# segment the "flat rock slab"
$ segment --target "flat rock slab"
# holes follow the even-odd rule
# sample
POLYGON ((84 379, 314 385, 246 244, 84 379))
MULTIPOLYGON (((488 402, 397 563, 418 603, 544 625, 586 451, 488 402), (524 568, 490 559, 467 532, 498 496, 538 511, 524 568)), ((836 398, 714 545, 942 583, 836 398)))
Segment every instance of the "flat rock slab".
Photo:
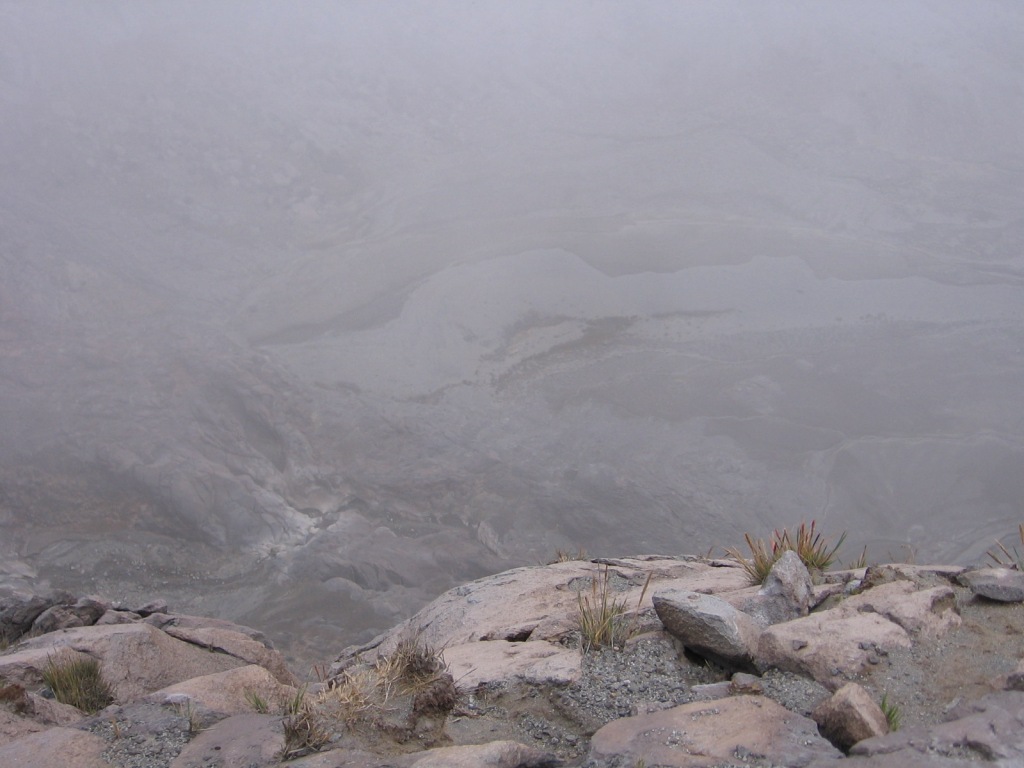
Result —
POLYGON ((107 745, 104 739, 94 734, 79 730, 61 727, 56 727, 20 738, 0 746, 0 766, 16 768, 111 768, 111 764, 101 757, 107 745))
POLYGON ((170 636, 203 648, 234 657, 248 664, 256 664, 265 668, 281 683, 285 685, 298 686, 298 681, 288 668, 282 655, 278 652, 269 648, 263 643, 233 629, 217 627, 185 627, 178 625, 167 625, 162 628, 170 636))
POLYGON ((561 764, 552 754, 512 741, 498 741, 484 744, 439 748, 404 756, 387 762, 399 768, 553 768, 561 764))
POLYGON ((616 765, 633 765, 640 760, 664 768, 705 768, 738 762, 759 760, 793 768, 802 768, 816 759, 835 760, 843 755, 819 734, 815 723, 762 696, 737 696, 710 702, 696 702, 649 714, 612 721, 597 731, 591 739, 590 759, 595 768, 616 765))
POLYGON ((712 660, 743 669, 752 668, 761 628, 755 620, 720 598, 691 591, 675 589, 657 591, 652 600, 656 612, 667 630, 681 641, 687 649, 712 660))
POLYGON ((582 656, 578 648, 571 649, 546 641, 511 642, 503 640, 496 640, 458 645, 444 649, 444 658, 459 690, 472 691, 483 685, 520 681, 540 685, 566 685, 579 679, 582 672, 582 656))
POLYGON ((757 656, 758 664, 765 669, 775 668, 809 677, 835 691, 850 678, 862 672, 868 665, 873 648, 889 651, 912 646, 910 636, 902 627, 875 613, 863 612, 845 616, 835 610, 813 614, 804 618, 769 627, 760 636, 757 656))
POLYGON ((232 656, 207 650, 171 637, 165 633, 146 624, 118 624, 73 628, 54 632, 23 642, 17 652, 0 656, 0 674, 14 680, 38 684, 49 657, 58 652, 83 654, 100 659, 102 674, 113 688, 116 701, 122 703, 134 700, 145 694, 190 678, 222 671, 244 665, 242 661, 232 656))
POLYGON ((202 731, 190 741, 171 763, 169 768, 209 768, 213 766, 243 766, 247 768, 261 768, 279 765, 285 742, 281 717, 273 715, 243 714, 230 717, 217 722, 215 726, 202 731))
POLYGON ((962 573, 958 579, 975 594, 988 599, 1001 602, 1024 602, 1024 572, 1003 568, 986 568, 962 573))
MULTIPOLYGON (((868 766, 875 768, 910 765, 946 765, 942 763, 914 763, 923 757, 934 759, 944 757, 959 760, 966 745, 975 757, 1004 766, 1024 766, 1024 692, 1005 691, 988 695, 977 701, 960 707, 950 713, 953 720, 930 727, 921 726, 862 741, 852 747, 850 756, 861 756, 872 760, 844 763, 844 766, 868 766)), ((969 765, 978 765, 977 760, 969 765)))
POLYGON ((195 678, 167 687, 148 695, 145 700, 155 703, 179 704, 187 701, 202 711, 224 716, 254 712, 252 697, 257 696, 266 703, 270 712, 281 712, 288 701, 296 695, 296 688, 280 684, 267 669, 257 665, 247 666, 195 678))

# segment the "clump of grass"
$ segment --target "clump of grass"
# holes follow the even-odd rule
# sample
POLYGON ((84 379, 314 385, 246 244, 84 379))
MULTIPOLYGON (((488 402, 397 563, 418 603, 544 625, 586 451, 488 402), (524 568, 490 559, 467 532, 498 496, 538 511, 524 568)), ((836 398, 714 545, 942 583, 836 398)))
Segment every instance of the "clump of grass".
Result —
POLYGON ((190 698, 182 702, 175 705, 175 710, 179 717, 184 718, 188 724, 188 734, 195 735, 202 731, 202 719, 198 710, 190 698))
POLYGON ((42 671, 44 682, 52 691, 56 700, 75 707, 87 713, 92 714, 111 704, 114 698, 110 686, 101 675, 99 661, 93 658, 66 655, 55 657, 48 657, 46 666, 42 671))
POLYGON ((1024 522, 1019 527, 1019 535, 1021 543, 1021 551, 1015 545, 1011 548, 1006 547, 1001 541, 997 540, 996 543, 997 548, 988 551, 987 556, 994 561, 996 565, 1021 571, 1024 571, 1024 557, 1021 553, 1024 548, 1024 522))
POLYGON ((793 534, 787 529, 775 529, 769 541, 754 538, 749 534, 745 534, 745 539, 752 555, 749 559, 735 548, 726 549, 726 553, 740 564, 746 572, 751 584, 759 584, 763 582, 777 561, 787 551, 795 551, 812 575, 828 569, 837 559, 837 553, 847 536, 845 531, 833 546, 816 528, 816 521, 812 520, 809 526, 802 521, 793 534))
POLYGON ((572 551, 559 548, 556 549, 554 559, 548 562, 549 564, 560 563, 575 561, 585 561, 589 559, 588 553, 584 548, 580 547, 574 554, 572 551))
POLYGON ((577 622, 581 637, 581 649, 585 653, 598 648, 606 647, 621 648, 638 631, 639 609, 651 581, 651 573, 647 577, 631 622, 623 621, 627 610, 625 600, 614 599, 609 567, 605 565, 599 578, 591 578, 590 596, 585 595, 582 591, 577 595, 578 605, 577 622))
POLYGON ((890 731, 896 731, 900 729, 902 722, 902 709, 896 704, 889 701, 887 693, 884 693, 880 703, 880 708, 885 716, 890 731))
POLYGON ((285 741, 281 756, 284 761, 319 751, 330 742, 330 734, 325 727, 319 714, 306 698, 306 687, 302 686, 286 704, 283 725, 285 741))
POLYGON ((269 713, 269 704, 259 693, 248 688, 244 693, 245 701, 252 707, 254 711, 260 714, 265 714, 269 713))
POLYGON ((443 650, 435 648, 424 642, 421 632, 400 639, 392 653, 377 659, 376 672, 384 685, 399 685, 404 693, 414 693, 431 684, 441 675, 447 672, 448 667, 443 657, 443 650))
POLYGON ((847 566, 849 570, 854 570, 866 568, 868 564, 867 547, 866 544, 858 558, 847 566))

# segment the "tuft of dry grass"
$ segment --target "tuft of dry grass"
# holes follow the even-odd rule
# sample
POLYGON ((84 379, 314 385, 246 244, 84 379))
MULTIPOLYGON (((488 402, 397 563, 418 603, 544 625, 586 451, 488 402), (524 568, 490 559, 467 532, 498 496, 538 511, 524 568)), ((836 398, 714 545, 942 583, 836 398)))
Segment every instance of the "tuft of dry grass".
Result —
POLYGON ((65 654, 54 657, 48 655, 46 667, 42 671, 44 682, 52 691, 56 700, 75 707, 87 713, 92 714, 111 704, 114 698, 110 686, 102 677, 98 660, 65 654))
POLYGON ((556 549, 554 559, 549 561, 548 564, 561 563, 575 561, 585 561, 589 559, 589 555, 585 549, 581 547, 574 553, 569 550, 565 550, 560 548, 556 549))
POLYGON ((836 562, 838 550, 846 539, 845 531, 833 546, 816 528, 816 521, 812 520, 809 526, 802 521, 793 534, 787 528, 775 529, 769 541, 753 538, 749 533, 744 536, 752 556, 748 559, 736 548, 726 548, 726 553, 740 564, 746 572, 751 584, 762 584, 778 559, 787 551, 794 551, 812 574, 819 573, 827 569, 836 562))
POLYGON ((626 601, 614 599, 610 568, 606 564, 599 577, 591 579, 590 596, 585 595, 582 591, 577 595, 578 604, 577 623, 581 638, 581 650, 586 653, 594 649, 605 647, 620 648, 637 632, 640 612, 640 605, 645 597, 652 575, 648 575, 631 620, 627 622, 624 618, 627 612, 626 601))
POLYGON ((996 540, 996 548, 987 551, 987 555, 997 566, 1013 569, 1020 571, 1024 571, 1024 555, 1021 554, 1024 549, 1024 522, 1019 527, 1019 535, 1021 543, 1021 551, 1015 545, 1011 548, 1006 547, 1001 541, 996 540))
POLYGON ((285 738, 285 742, 281 756, 282 760, 289 760, 320 750, 329 743, 331 735, 325 726, 321 715, 306 697, 306 687, 302 686, 286 704, 284 717, 282 721, 285 738))

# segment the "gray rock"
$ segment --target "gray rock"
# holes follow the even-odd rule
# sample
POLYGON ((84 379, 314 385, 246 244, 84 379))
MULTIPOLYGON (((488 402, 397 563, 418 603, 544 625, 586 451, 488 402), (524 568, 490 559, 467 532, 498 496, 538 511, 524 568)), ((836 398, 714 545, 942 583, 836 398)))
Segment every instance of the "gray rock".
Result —
POLYGON ((687 649, 701 656, 730 667, 753 671, 753 660, 761 628, 751 617, 719 598, 685 590, 670 590, 655 593, 652 599, 655 610, 667 630, 681 641, 687 649))
POLYGON ((1024 602, 1024 573, 1006 568, 985 568, 964 573, 959 577, 962 584, 971 589, 974 594, 999 602, 1024 602))
POLYGON ((814 590, 810 574, 795 551, 786 551, 773 566, 758 593, 745 601, 741 609, 766 626, 779 623, 808 615, 814 590))
POLYGON ((45 595, 30 594, 12 591, 8 591, 0 596, 0 636, 8 641, 16 640, 28 631, 39 616, 52 606, 71 603, 74 599, 70 594, 62 592, 45 595))
POLYGON ((61 629, 94 625, 100 619, 110 606, 108 603, 89 597, 82 597, 72 605, 53 605, 41 613, 34 621, 31 628, 34 633, 43 634, 61 629))

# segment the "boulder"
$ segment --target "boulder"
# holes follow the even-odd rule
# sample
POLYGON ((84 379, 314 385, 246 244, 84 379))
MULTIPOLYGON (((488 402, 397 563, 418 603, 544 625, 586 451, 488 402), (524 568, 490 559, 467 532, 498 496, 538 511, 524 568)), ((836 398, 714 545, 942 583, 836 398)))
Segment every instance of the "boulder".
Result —
POLYGON ((937 638, 961 624, 954 591, 948 586, 942 586, 920 589, 911 581, 897 580, 867 590, 847 599, 833 610, 846 616, 854 612, 874 612, 897 624, 909 633, 922 635, 929 638, 937 638))
POLYGON ((814 711, 812 718, 818 723, 821 734, 843 751, 848 751, 854 744, 865 739, 886 734, 889 730, 886 716, 868 692, 857 683, 848 683, 840 688, 814 711))
POLYGON ((253 697, 257 696, 267 704, 269 713, 277 713, 283 710, 287 702, 294 698, 297 688, 281 684, 264 668, 254 664, 218 673, 193 678, 167 687, 146 696, 145 700, 150 702, 176 704, 187 701, 200 710, 205 717, 211 713, 222 716, 254 712, 253 697))
POLYGON ((435 648, 450 647, 472 642, 503 640, 512 642, 548 640, 556 642, 577 630, 578 595, 590 590, 594 579, 602 579, 607 567, 614 598, 632 610, 639 606, 642 612, 651 608, 653 585, 640 600, 647 577, 651 574, 651 584, 706 593, 741 589, 747 585, 742 570, 736 567, 715 567, 708 563, 669 557, 615 559, 606 563, 575 561, 519 568, 456 587, 433 601, 410 619, 365 645, 345 649, 331 673, 337 674, 357 657, 375 651, 387 654, 403 638, 418 634, 423 643, 435 648))
POLYGON ((760 696, 736 696, 709 702, 695 702, 652 713, 612 721, 598 730, 591 739, 590 763, 595 768, 636 764, 639 760, 664 768, 703 768, 752 759, 797 768, 808 765, 814 758, 837 759, 842 754, 818 734, 816 726, 812 720, 793 713, 771 700, 760 696))
POLYGON ((681 641, 687 649, 701 656, 730 667, 751 670, 761 628, 752 618, 719 598, 690 591, 677 589, 668 591, 659 591, 653 595, 654 608, 666 629, 681 641))
POLYGON ((911 638, 902 627, 875 613, 857 612, 847 615, 837 609, 833 609, 767 628, 760 636, 757 648, 757 664, 763 670, 775 668, 810 677, 832 690, 837 690, 847 680, 862 672, 868 665, 874 648, 886 651, 911 647, 911 638))
POLYGON ((74 600, 70 594, 59 592, 46 595, 32 594, 9 590, 4 590, 0 595, 0 638, 9 642, 15 641, 28 631, 38 616, 54 605, 70 603, 74 600))
POLYGON ((444 649, 444 658, 460 690, 471 691, 483 686, 520 681, 532 684, 562 686, 578 680, 582 669, 582 658, 579 649, 565 647, 548 641, 514 642, 502 640, 467 643, 444 649))
POLYGON ((88 597, 83 597, 71 605, 60 604, 49 607, 34 620, 31 629, 34 634, 44 634, 61 629, 94 625, 110 607, 109 603, 88 597))
POLYGON ((961 583, 971 589, 974 594, 992 600, 1002 602, 1024 602, 1024 572, 1013 570, 1006 568, 993 567, 980 569, 963 573, 958 577, 961 583))
POLYGON ((111 768, 111 764, 101 757, 107 745, 104 739, 92 733, 70 728, 56 727, 20 738, 0 746, 0 765, 21 768, 67 768, 72 765, 76 768, 111 768))
POLYGON ((814 593, 811 576, 796 552, 788 550, 775 563, 756 595, 747 598, 739 608, 765 626, 787 621, 807 615, 814 593))

